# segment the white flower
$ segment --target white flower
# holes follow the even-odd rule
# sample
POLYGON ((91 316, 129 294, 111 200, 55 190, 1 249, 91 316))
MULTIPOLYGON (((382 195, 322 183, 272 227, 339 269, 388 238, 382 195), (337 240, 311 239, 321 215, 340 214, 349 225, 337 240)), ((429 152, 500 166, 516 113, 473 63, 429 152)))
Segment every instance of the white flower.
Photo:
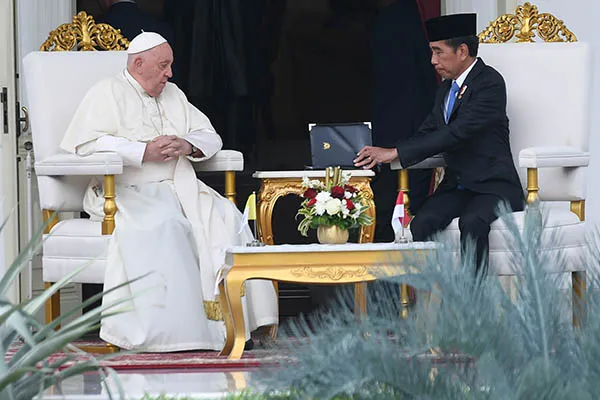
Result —
POLYGON ((342 171, 341 182, 342 180, 342 185, 347 184, 350 180, 351 176, 351 172, 349 171, 342 171))
POLYGON ((363 207, 360 203, 354 203, 355 207, 355 208, 350 215, 350 217, 356 220, 361 214, 363 207))
POLYGON ((306 176, 305 175, 302 179, 302 186, 305 187, 309 187, 310 183, 310 181, 308 177, 306 176))
POLYGON ((326 202, 326 210, 328 214, 332 216, 337 214, 341 211, 342 207, 341 201, 340 200, 336 198, 332 198, 326 202))
POLYGON ((322 202, 317 202, 315 205, 315 213, 320 216, 321 216, 325 213, 326 209, 326 203, 322 202))
POLYGON ((351 211, 347 208, 347 204, 346 201, 342 201, 341 204, 341 209, 343 218, 345 219, 349 216, 350 212, 351 211))
POLYGON ((353 197, 353 194, 347 191, 345 191, 344 196, 345 199, 349 199, 353 197))
POLYGON ((323 186, 321 181, 319 180, 314 180, 310 181, 310 187, 313 188, 322 188, 323 186))
POLYGON ((322 191, 324 192, 319 192, 316 196, 317 205, 319 203, 325 203, 329 200, 331 199, 331 194, 328 192, 326 192, 322 191))

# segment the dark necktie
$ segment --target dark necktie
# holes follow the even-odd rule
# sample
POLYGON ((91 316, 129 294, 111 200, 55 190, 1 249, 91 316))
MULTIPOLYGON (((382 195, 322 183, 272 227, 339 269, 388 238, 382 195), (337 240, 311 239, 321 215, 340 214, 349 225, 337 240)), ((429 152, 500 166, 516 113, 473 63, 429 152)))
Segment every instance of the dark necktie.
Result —
POLYGON ((446 116, 445 120, 447 124, 449 120, 456 100, 457 94, 460 88, 456 82, 457 81, 453 81, 449 94, 447 110, 446 111, 446 116))

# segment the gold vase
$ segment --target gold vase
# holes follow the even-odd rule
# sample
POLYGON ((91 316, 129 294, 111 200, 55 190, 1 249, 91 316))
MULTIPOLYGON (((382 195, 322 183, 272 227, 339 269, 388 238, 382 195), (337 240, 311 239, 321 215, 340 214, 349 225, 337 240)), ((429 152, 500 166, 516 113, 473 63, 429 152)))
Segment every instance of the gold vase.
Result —
POLYGON ((317 236, 319 243, 324 244, 343 244, 347 243, 349 237, 349 233, 347 229, 342 229, 335 225, 331 226, 320 225, 317 229, 317 236))

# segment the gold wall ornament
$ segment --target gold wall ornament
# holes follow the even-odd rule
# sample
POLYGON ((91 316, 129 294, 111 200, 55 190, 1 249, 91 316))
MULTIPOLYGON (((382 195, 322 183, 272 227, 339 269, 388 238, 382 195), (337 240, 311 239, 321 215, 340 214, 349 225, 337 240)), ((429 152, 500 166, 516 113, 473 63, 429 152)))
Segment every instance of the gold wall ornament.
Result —
POLYGON ((536 30, 538 36, 545 42, 576 42, 577 38, 565 25, 563 21, 548 13, 544 13, 540 14, 537 7, 526 1, 524 4, 517 7, 515 14, 505 14, 490 23, 488 27, 478 35, 480 43, 503 43, 510 42, 514 37, 518 43, 524 42, 533 44, 536 30))
POLYGON ((39 49, 42 51, 63 51, 78 50, 83 51, 106 50, 126 50, 129 45, 129 40, 122 35, 119 29, 114 28, 107 24, 101 23, 97 24, 92 16, 88 15, 84 10, 73 17, 72 23, 66 23, 61 25, 56 29, 50 32, 49 36, 39 49))
POLYGON ((325 279, 336 281, 342 280, 342 278, 350 279, 365 277, 370 275, 366 266, 353 269, 340 267, 332 267, 320 268, 307 266, 291 270, 291 274, 298 278, 325 279))

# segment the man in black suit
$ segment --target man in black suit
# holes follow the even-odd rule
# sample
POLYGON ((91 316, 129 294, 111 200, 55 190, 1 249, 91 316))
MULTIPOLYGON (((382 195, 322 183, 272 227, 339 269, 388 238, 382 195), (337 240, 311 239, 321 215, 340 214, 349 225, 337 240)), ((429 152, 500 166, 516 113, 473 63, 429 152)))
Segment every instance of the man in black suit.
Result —
POLYGON ((355 162, 358 167, 372 168, 379 163, 389 163, 396 159, 406 168, 436 154, 443 154, 447 164, 445 176, 437 191, 428 199, 410 224, 414 241, 423 241, 447 227, 454 218, 458 217, 463 249, 470 239, 476 244, 477 267, 481 273, 487 264, 490 224, 498 218, 497 208, 501 202, 506 202, 515 212, 523 209, 524 195, 510 150, 508 120, 506 113, 506 87, 501 75, 477 56, 476 14, 459 14, 432 19, 426 22, 432 56, 431 61, 437 71, 445 80, 440 86, 435 99, 433 109, 415 135, 397 143, 395 148, 366 147, 360 151, 355 162))

